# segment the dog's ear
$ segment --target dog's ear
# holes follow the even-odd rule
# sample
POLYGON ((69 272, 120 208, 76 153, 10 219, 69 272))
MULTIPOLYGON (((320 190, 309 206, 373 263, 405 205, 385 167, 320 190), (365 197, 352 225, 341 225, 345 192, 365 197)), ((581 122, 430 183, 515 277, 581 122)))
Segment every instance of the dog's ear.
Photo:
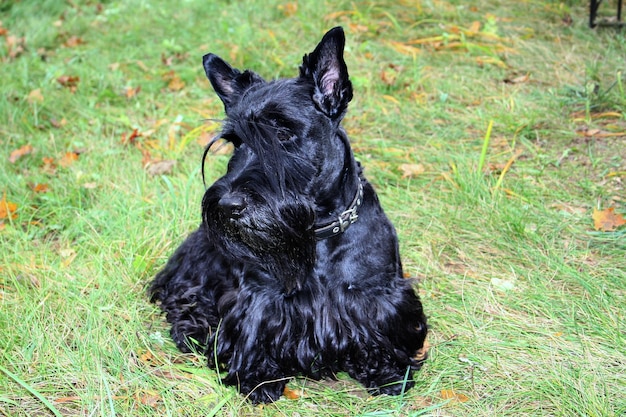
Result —
POLYGON ((327 115, 332 118, 340 117, 344 114, 348 104, 352 97, 352 87, 349 77, 347 67, 343 58, 343 52, 345 44, 345 36, 342 27, 335 27, 326 33, 313 52, 303 57, 303 63, 300 69, 300 76, 306 78, 312 78, 315 88, 313 95, 313 100, 318 108, 327 115))
POLYGON ((262 78, 253 72, 246 70, 243 73, 237 69, 233 68, 226 62, 216 55, 209 53, 203 57, 203 64, 206 75, 210 82, 213 88, 224 104, 226 111, 230 108, 241 93, 251 85, 257 82, 263 82, 262 78))

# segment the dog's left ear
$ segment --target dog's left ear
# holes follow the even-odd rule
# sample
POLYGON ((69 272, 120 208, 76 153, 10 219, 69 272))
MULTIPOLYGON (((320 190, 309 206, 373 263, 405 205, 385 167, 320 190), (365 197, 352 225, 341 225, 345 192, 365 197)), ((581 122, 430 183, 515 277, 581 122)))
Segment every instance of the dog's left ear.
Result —
POLYGON ((352 87, 343 55, 345 40, 344 30, 340 27, 335 27, 326 33, 313 52, 303 57, 303 63, 300 69, 300 76, 306 78, 312 78, 315 88, 312 98, 318 108, 331 118, 340 118, 345 113, 348 104, 352 97, 352 87))

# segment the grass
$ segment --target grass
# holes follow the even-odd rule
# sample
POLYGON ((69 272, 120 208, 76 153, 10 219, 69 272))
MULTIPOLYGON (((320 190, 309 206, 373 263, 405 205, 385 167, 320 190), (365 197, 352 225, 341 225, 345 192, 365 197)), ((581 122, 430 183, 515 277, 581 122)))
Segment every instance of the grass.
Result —
MULTIPOLYGON (((4 1, 0 6, 1 27, 8 31, 0 41, 0 138, 0 208, 15 208, 0 221, 0 416, 286 415, 315 416, 618 416, 626 414, 626 229, 605 232, 593 230, 592 208, 626 211, 626 150, 625 37, 613 29, 588 30, 586 1, 461 1, 297 2, 259 2, 39 1, 4 1), (348 33, 346 57, 356 91, 345 123, 356 151, 399 233, 405 269, 421 279, 420 290, 430 321, 430 359, 417 377, 416 387, 401 397, 370 397, 344 374, 336 381, 292 380, 290 387, 301 396, 254 408, 226 386, 200 357, 179 354, 169 339, 163 317, 146 299, 145 286, 183 237, 197 225, 203 188, 199 169, 203 143, 218 127, 205 119, 221 118, 221 106, 204 77, 199 58, 209 50, 239 66, 252 68, 268 78, 294 75, 302 55, 312 49, 325 30, 340 23, 348 33), (143 166, 161 160, 177 161, 171 171, 152 176, 143 166), (423 166, 422 173, 403 176, 402 164, 423 166), (27 144, 33 149, 10 163, 11 153, 27 144), (126 144, 135 128, 143 135, 126 144)), ((211 155, 207 180, 214 180, 224 168, 227 156, 211 155)), ((614 10, 603 4, 602 14, 614 10)))

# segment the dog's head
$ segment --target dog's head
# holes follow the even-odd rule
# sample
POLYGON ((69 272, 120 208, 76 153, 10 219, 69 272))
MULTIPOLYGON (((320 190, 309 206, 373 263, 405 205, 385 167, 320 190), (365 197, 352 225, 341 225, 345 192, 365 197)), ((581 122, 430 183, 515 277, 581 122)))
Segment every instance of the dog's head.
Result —
POLYGON ((258 264, 282 282, 287 293, 299 288, 313 267, 315 260, 315 236, 314 229, 317 213, 333 205, 331 201, 338 193, 335 188, 347 159, 352 158, 347 140, 339 124, 352 97, 352 89, 343 55, 345 40, 342 28, 334 28, 325 35, 312 53, 304 56, 299 75, 295 78, 266 81, 254 72, 236 70, 216 55, 208 54, 203 59, 204 69, 215 91, 224 104, 226 116, 220 137, 232 142, 235 148, 225 175, 208 188, 203 199, 203 218, 211 238, 229 256, 258 264))

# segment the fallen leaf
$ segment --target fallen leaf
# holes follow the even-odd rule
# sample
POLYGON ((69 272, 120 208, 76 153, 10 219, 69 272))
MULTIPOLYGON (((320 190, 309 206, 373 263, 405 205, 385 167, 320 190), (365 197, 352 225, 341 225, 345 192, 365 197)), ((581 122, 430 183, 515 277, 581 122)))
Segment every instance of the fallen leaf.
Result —
POLYGON ((299 399, 304 396, 303 395, 303 391, 301 390, 295 390, 290 388, 286 386, 284 389, 283 395, 288 399, 291 400, 295 400, 299 399))
POLYGON ((48 157, 43 157, 42 160, 43 164, 42 171, 48 174, 53 175, 56 173, 56 162, 55 164, 54 158, 48 157))
POLYGON ((413 55, 413 56, 418 54, 422 51, 418 48, 401 42, 393 41, 389 41, 388 44, 390 46, 397 52, 404 55, 413 55))
POLYGON ((6 200, 6 192, 0 201, 0 219, 5 219, 9 218, 14 219, 18 216, 15 212, 17 209, 17 204, 13 203, 6 200))
POLYGON ((121 139, 122 144, 130 144, 134 145, 138 137, 142 137, 142 133, 138 133, 138 129, 135 128, 131 134, 127 138, 125 133, 122 134, 122 141, 121 139))
POLYGON ((49 191, 49 188, 48 184, 34 183, 35 184, 31 184, 28 186, 32 189, 31 190, 37 193, 45 193, 49 191))
POLYGON ((402 172, 403 173, 402 178, 414 178, 424 173, 425 171, 425 167, 421 164, 401 164, 399 167, 402 172))
POLYGON ((151 351, 147 350, 149 351, 147 351, 143 353, 139 356, 139 360, 144 363, 150 363, 153 361, 154 357, 151 351))
POLYGON ((14 163, 20 158, 33 152, 34 148, 29 144, 25 145, 23 145, 23 146, 16 150, 12 151, 9 157, 9 162, 14 163))
POLYGON ((18 37, 11 35, 5 36, 5 45, 7 50, 7 54, 10 59, 16 58, 23 53, 26 48, 26 41, 25 37, 18 37))
POLYGON ((53 118, 49 120, 51 124, 54 128, 60 128, 66 125, 67 124, 67 120, 64 118, 62 118, 59 122, 57 119, 53 118))
POLYGON ((504 83, 509 84, 518 84, 526 82, 529 80, 529 74, 524 74, 524 75, 513 77, 508 77, 503 80, 504 83))
POLYGON ((185 82, 181 80, 178 75, 176 75, 172 78, 171 78, 168 84, 168 89, 172 91, 178 91, 182 90, 185 86, 185 82))
POLYGON ((141 87, 139 86, 134 88, 132 87, 126 87, 125 90, 125 95, 127 99, 130 99, 134 97, 141 91, 141 87))
POLYGON ((151 391, 146 390, 141 393, 135 394, 136 399, 142 404, 151 407, 155 408, 161 399, 158 393, 151 391))
POLYGON ((148 174, 152 176, 160 175, 164 175, 171 174, 173 168, 176 163, 176 160, 163 160, 159 161, 151 161, 146 164, 145 168, 148 174))
POLYGON ((57 78, 57 82, 63 86, 64 87, 68 88, 71 92, 75 92, 77 88, 78 83, 81 79, 77 76, 70 76, 64 75, 62 76, 57 78))
POLYGON ((298 9, 298 5, 297 2, 291 2, 279 5, 278 6, 278 10, 281 10, 286 17, 289 17, 295 15, 298 9))
POLYGON ((73 48, 86 43, 82 40, 82 38, 76 36, 72 36, 66 40, 63 44, 65 47, 72 48, 73 48))
POLYGON ((594 226, 595 230, 605 231, 606 232, 615 230, 622 225, 626 224, 626 220, 621 213, 614 213, 614 208, 611 207, 604 210, 598 210, 594 208, 593 212, 592 217, 594 221, 594 226))
POLYGON ((465 395, 461 393, 457 393, 453 390, 441 390, 440 392, 442 400, 443 399, 461 402, 465 402, 469 400, 469 398, 465 395))
POLYGON ((41 92, 41 89, 35 89, 30 92, 26 98, 26 99, 29 104, 37 103, 41 103, 45 100, 41 92))
POLYGON ((145 72, 149 72, 149 69, 147 65, 140 60, 138 60, 137 59, 136 64, 141 70, 145 72))
POLYGON ((63 156, 59 161, 59 165, 62 167, 66 168, 73 164, 78 158, 79 156, 80 155, 76 152, 70 151, 63 155, 63 156))

